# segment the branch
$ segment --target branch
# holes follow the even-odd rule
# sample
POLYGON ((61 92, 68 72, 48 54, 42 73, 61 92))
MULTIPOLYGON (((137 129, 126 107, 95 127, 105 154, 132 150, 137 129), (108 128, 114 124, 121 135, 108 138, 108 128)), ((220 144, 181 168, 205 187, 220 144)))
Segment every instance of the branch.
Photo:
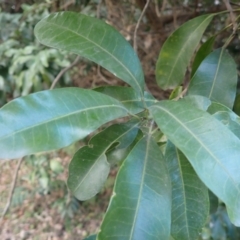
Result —
POLYGON ((57 76, 54 80, 50 88, 50 90, 52 90, 60 79, 64 73, 68 71, 70 69, 75 65, 76 65, 80 58, 80 56, 77 56, 73 63, 71 64, 67 67, 61 70, 57 76))
POLYGON ((145 13, 150 2, 150 0, 147 0, 147 1, 141 14, 138 20, 137 24, 135 28, 134 35, 134 41, 133 46, 136 53, 137 53, 137 31, 139 27, 141 21, 145 13))
POLYGON ((234 15, 232 7, 231 5, 229 1, 230 0, 223 0, 227 9, 229 12, 230 16, 233 26, 233 34, 235 34, 238 28, 238 24, 237 23, 235 13, 234 15))
POLYGON ((9 209, 9 207, 10 207, 13 195, 17 180, 19 170, 24 158, 20 158, 18 161, 17 166, 15 169, 14 176, 11 187, 10 192, 9 194, 7 203, 1 217, 1 221, 3 218, 6 214, 9 209))

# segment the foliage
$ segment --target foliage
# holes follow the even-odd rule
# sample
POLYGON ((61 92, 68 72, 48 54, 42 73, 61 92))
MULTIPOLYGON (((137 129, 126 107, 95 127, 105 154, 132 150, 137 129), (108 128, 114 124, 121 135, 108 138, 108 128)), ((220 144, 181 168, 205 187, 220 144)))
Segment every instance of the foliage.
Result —
POLYGON ((170 100, 158 101, 145 91, 144 75, 138 58, 128 42, 112 27, 101 21, 84 15, 68 12, 52 14, 38 23, 35 28, 35 33, 39 41, 45 45, 79 54, 99 64, 130 85, 132 87, 106 87, 90 90, 74 88, 65 88, 40 92, 16 99, 2 107, 0 111, 0 134, 1 158, 16 158, 39 152, 62 148, 95 132, 100 126, 104 125, 103 131, 99 132, 83 147, 76 152, 69 167, 68 185, 79 200, 89 199, 99 192, 107 177, 111 165, 115 164, 117 160, 120 165, 111 200, 99 231, 88 239, 165 239, 188 240, 197 239, 209 214, 208 188, 226 205, 230 221, 236 226, 240 226, 240 160, 239 118, 231 109, 235 100, 237 81, 237 68, 224 46, 209 53, 209 48, 201 47, 197 53, 198 64, 185 97, 180 97, 184 94, 179 86, 183 84, 183 77, 204 32, 214 15, 200 16, 184 24, 169 37, 161 50, 156 69, 157 81, 160 87, 166 89, 177 87, 170 100), (121 119, 122 123, 113 122, 121 119), (208 51, 207 55, 201 51, 208 51), (178 96, 174 98, 176 91, 178 96))
MULTIPOLYGON (((30 93, 49 88, 56 75, 62 67, 67 67, 69 63, 64 52, 53 49, 45 49, 37 42, 33 33, 33 30, 36 23, 49 14, 50 3, 42 3, 40 4, 35 4, 31 6, 26 4, 22 4, 23 13, 12 14, 4 12, 0 12, 0 56, 1 60, 0 67, 0 105, 2 105, 9 99, 26 95, 30 93)), ((69 78, 69 74, 64 74, 64 81, 67 82, 69 78)))

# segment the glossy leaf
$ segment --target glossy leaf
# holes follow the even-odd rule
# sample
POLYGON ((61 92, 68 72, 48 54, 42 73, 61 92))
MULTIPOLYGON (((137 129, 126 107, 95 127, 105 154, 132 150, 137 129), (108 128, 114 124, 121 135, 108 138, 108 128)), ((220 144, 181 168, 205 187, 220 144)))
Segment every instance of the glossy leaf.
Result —
POLYGON ((110 148, 112 144, 117 143, 123 147, 125 147, 132 143, 137 134, 138 130, 137 126, 139 122, 127 122, 129 123, 112 125, 96 135, 90 140, 88 145, 81 148, 76 152, 69 166, 69 170, 68 187, 73 193, 75 197, 82 201, 89 199, 96 195, 100 191, 104 184, 108 176, 110 169, 110 165, 107 160, 106 155, 106 151, 110 148))
POLYGON ((135 146, 123 163, 119 171, 116 181, 112 198, 98 235, 98 240, 136 240, 134 239, 142 240, 149 239, 147 240, 168 239, 170 235, 171 195, 171 187, 164 158, 156 142, 149 136, 147 136, 140 140, 135 146))
POLYGON ((168 142, 167 145, 165 155, 166 161, 171 179, 172 187, 172 216, 171 233, 172 237, 176 239, 187 240, 191 240, 198 239, 199 233, 201 229, 204 225, 208 216, 209 212, 209 208, 208 189, 202 182, 197 175, 189 162, 183 154, 172 143, 168 142))
POLYGON ((137 92, 142 94, 144 89, 144 76, 138 57, 131 46, 119 32, 111 26, 100 20, 92 17, 77 13, 71 12, 62 12, 58 13, 54 13, 45 18, 38 23, 35 28, 35 35, 40 42, 45 45, 75 53, 88 59, 102 66, 133 87, 137 92))
MULTIPOLYGON (((94 89, 95 91, 103 93, 120 101, 128 110, 130 112, 133 114, 137 114, 145 109, 144 103, 142 101, 141 97, 133 89, 129 87, 111 86, 106 86, 104 87, 99 87, 94 89)), ((144 92, 144 100, 145 102, 148 107, 158 102, 150 93, 146 92, 144 92)))
POLYGON ((222 200, 227 206, 229 215, 231 220, 236 226, 240 226, 240 160, 240 140, 229 130, 217 120, 208 113, 195 108, 185 102, 164 101, 154 106, 150 107, 150 111, 154 119, 157 123, 163 133, 181 150, 191 163, 196 172, 200 178, 210 190, 222 200))
POLYGON ((42 151, 47 151, 62 148, 76 141, 85 137, 103 124, 117 118, 129 115, 127 111, 121 103, 114 99, 103 94, 90 90, 74 88, 61 89, 51 90, 35 93, 12 101, 0 109, 0 158, 16 158, 42 151))
POLYGON ((203 60, 192 79, 189 86, 188 91, 188 95, 201 95, 206 97, 213 101, 218 102, 232 109, 235 100, 236 92, 237 81, 238 77, 236 65, 232 57, 228 53, 227 51, 223 49, 218 49, 214 51, 203 60))
POLYGON ((202 15, 191 20, 185 23, 172 33, 168 39, 167 39, 162 48, 157 62, 156 73, 157 82, 160 87, 165 90, 168 89, 173 89, 177 86, 183 82, 184 76, 193 54, 197 47, 207 26, 208 26, 212 19, 214 15, 202 15))
POLYGON ((213 102, 208 109, 208 112, 211 114, 222 123, 229 129, 240 139, 240 117, 233 112, 232 110, 221 104, 213 102))
POLYGON ((198 68, 202 62, 212 51, 215 40, 215 36, 212 37, 207 40, 207 41, 202 44, 197 53, 193 62, 192 67, 191 76, 193 76, 198 68))

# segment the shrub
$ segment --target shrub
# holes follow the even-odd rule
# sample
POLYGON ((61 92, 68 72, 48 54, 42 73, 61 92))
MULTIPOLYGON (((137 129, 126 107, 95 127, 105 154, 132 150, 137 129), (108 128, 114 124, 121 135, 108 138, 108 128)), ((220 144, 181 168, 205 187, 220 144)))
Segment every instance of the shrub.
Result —
POLYGON ((110 203, 98 233, 88 239, 134 239, 138 240, 167 239, 197 239, 202 228, 209 214, 208 188, 226 205, 230 220, 236 226, 240 226, 240 119, 232 110, 236 93, 237 79, 237 71, 235 62, 226 50, 226 46, 212 51, 214 36, 205 42, 197 52, 192 65, 191 81, 187 89, 181 90, 185 73, 197 48, 205 30, 215 15, 203 15, 186 22, 169 37, 162 47, 156 66, 156 80, 161 89, 174 89, 169 100, 159 101, 146 91, 143 72, 138 57, 130 45, 114 28, 99 20, 80 14, 68 12, 50 14, 36 25, 35 33, 39 41, 48 46, 78 54, 99 64, 130 85, 132 87, 105 86, 90 90, 75 88, 64 88, 39 92, 13 100, 0 109, 0 158, 18 158, 38 152, 62 148, 89 135, 105 124, 112 123, 94 135, 86 146, 79 149, 74 155, 69 167, 68 187, 80 201, 89 199, 99 192, 108 176, 111 165, 120 162, 120 166, 110 203), (115 123, 120 118, 122 123, 115 123))

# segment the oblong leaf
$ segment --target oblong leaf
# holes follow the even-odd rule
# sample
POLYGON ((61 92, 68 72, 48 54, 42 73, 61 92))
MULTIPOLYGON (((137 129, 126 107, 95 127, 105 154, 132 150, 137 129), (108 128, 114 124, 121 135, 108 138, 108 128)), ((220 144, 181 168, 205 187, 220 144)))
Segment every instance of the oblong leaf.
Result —
POLYGON ((164 158, 156 142, 149 136, 143 138, 138 142, 125 160, 120 169, 117 177, 112 198, 98 235, 98 240, 104 240, 108 239, 115 240, 141 240, 146 239, 151 240, 164 239, 168 239, 170 235, 171 195, 171 187, 164 158))
POLYGON ((222 123, 229 129, 240 139, 240 117, 227 107, 219 103, 213 102, 209 107, 207 111, 211 114, 222 123))
POLYGON ((177 149, 171 142, 168 142, 166 147, 165 156, 167 165, 171 180, 172 188, 172 213, 171 236, 176 239, 187 240, 191 240, 198 239, 199 233, 204 225, 209 214, 209 206, 208 189, 202 182, 197 175, 191 165, 182 152, 177 149))
POLYGON ((143 94, 144 86, 144 76, 138 57, 131 46, 119 32, 109 25, 102 21, 82 14, 71 12, 62 12, 58 13, 54 13, 43 19, 35 26, 35 35, 40 42, 45 45, 75 53, 99 64, 130 85, 137 91, 143 94))
POLYGON ((110 169, 110 165, 107 160, 106 155, 106 151, 110 148, 113 143, 118 143, 124 147, 134 141, 138 131, 137 126, 139 122, 128 122, 128 123, 112 125, 96 135, 90 140, 88 145, 81 148, 75 153, 73 158, 69 166, 69 175, 67 183, 69 188, 72 192, 76 198, 83 201, 91 198, 99 192, 103 186, 108 176, 110 169))
POLYGON ((188 91, 188 95, 201 95, 206 97, 213 101, 218 102, 232 109, 235 100, 237 83, 238 77, 236 65, 233 59, 223 47, 214 51, 205 58, 200 65, 192 79, 189 86, 188 91))
POLYGON ((42 151, 47 151, 61 148, 67 146, 75 141, 85 137, 103 124, 114 119, 128 115, 127 111, 121 103, 110 97, 94 91, 76 88, 68 88, 64 89, 57 89, 40 92, 16 99, 7 104, 0 109, 0 158, 16 158, 42 151))
POLYGON ((205 185, 227 205, 229 215, 231 220, 235 225, 240 226, 240 160, 240 140, 229 130, 222 124, 208 113, 193 107, 192 105, 185 102, 162 101, 162 102, 154 106, 150 107, 150 112, 160 128, 173 143, 181 150, 191 163, 196 172, 205 185))
POLYGON ((193 54, 197 47, 207 26, 208 26, 212 19, 214 15, 210 14, 211 15, 203 15, 195 18, 185 23, 172 33, 168 39, 167 39, 162 48, 157 62, 156 71, 156 76, 158 85, 164 90, 169 89, 173 89, 180 84, 183 80, 188 64, 189 64, 193 54))

